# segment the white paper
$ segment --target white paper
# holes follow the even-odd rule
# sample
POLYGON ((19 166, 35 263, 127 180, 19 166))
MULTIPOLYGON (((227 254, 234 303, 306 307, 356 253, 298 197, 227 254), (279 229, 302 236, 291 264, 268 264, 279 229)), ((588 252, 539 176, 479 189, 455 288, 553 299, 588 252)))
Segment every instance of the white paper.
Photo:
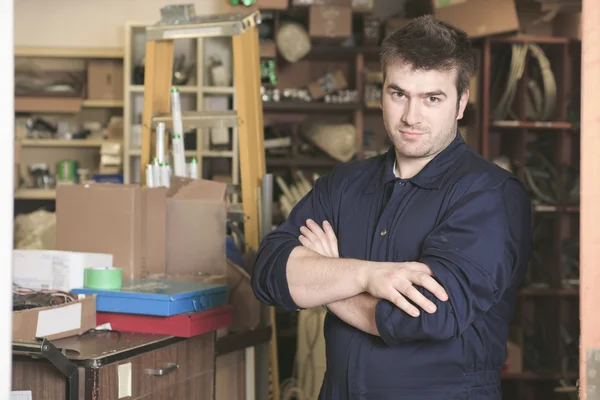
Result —
POLYGON ((52 288, 59 290, 68 291, 71 289, 70 280, 71 269, 70 260, 66 258, 66 260, 61 257, 54 257, 52 264, 52 276, 53 274, 52 288))
POLYGON ((36 337, 43 337, 52 335, 58 333, 81 329, 82 307, 81 302, 66 306, 42 311, 41 310, 38 314, 36 337))
POLYGON ((12 391, 11 394, 10 400, 32 400, 32 391, 12 391))
POLYGON ((118 397, 119 399, 132 396, 132 365, 133 364, 129 363, 118 365, 118 397))

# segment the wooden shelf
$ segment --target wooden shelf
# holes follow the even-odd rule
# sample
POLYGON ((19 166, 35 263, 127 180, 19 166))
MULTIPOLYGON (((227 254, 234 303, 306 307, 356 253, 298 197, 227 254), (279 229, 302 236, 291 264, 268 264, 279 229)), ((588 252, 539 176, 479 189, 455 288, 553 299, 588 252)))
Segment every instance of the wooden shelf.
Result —
POLYGON ((15 141, 23 147, 40 147, 65 148, 82 147, 87 148, 100 147, 104 144, 120 143, 122 142, 104 140, 84 139, 62 140, 58 139, 22 139, 15 141))
MULTIPOLYGON (((198 86, 176 86, 180 93, 197 93, 200 89, 198 86)), ((129 87, 132 92, 144 93, 144 86, 142 85, 133 85, 129 87)))
POLYGON ((272 335, 272 326, 263 326, 253 330, 230 334, 216 339, 215 350, 217 356, 220 356, 247 348, 247 347, 256 346, 260 344, 268 343, 272 335))
POLYGON ((123 58, 124 54, 124 48, 82 48, 74 47, 70 48, 52 47, 15 47, 14 52, 16 57, 54 58, 123 58))
POLYGON ((201 88, 202 93, 207 94, 234 94, 235 92, 235 88, 233 87, 220 87, 212 86, 214 87, 209 86, 205 86, 201 88))
POLYGON ((538 204, 534 206, 534 211, 537 213, 580 213, 580 207, 571 205, 564 206, 546 205, 542 204, 538 204))
POLYGON ((572 123, 565 122, 525 121, 501 120, 491 121, 491 127, 502 128, 513 128, 536 129, 554 129, 558 130, 565 129, 572 129, 573 127, 572 123))
POLYGON ((525 43, 548 44, 567 44, 575 40, 566 37, 544 36, 524 35, 520 35, 491 37, 490 39, 492 43, 525 43))
POLYGON ((123 100, 95 99, 84 99, 82 105, 83 107, 90 108, 123 108, 123 100))
POLYGON ((319 112, 323 113, 334 112, 339 112, 356 111, 363 107, 361 103, 346 103, 342 104, 334 103, 312 102, 303 102, 283 101, 281 102, 263 102, 263 111, 268 112, 319 112))
POLYGON ((52 200, 56 198, 56 189, 32 189, 22 188, 16 190, 14 194, 14 199, 42 200, 52 200))

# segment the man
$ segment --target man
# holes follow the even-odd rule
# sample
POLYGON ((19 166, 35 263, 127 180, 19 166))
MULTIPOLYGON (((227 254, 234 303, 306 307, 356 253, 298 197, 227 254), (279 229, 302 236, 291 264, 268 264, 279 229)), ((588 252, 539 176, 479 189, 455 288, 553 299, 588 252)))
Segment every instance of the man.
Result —
POLYGON ((468 101, 473 61, 466 33, 426 15, 413 21, 384 40, 381 53, 384 82, 381 104, 385 126, 393 146, 386 155, 340 165, 330 174, 316 181, 312 192, 299 202, 285 223, 263 240, 257 255, 252 278, 255 295, 265 303, 293 310, 324 305, 328 310, 324 328, 327 368, 319 399, 404 400, 501 399, 500 371, 506 358, 506 342, 518 287, 524 276, 530 250, 530 204, 526 190, 514 176, 479 156, 464 143, 457 127, 468 101))

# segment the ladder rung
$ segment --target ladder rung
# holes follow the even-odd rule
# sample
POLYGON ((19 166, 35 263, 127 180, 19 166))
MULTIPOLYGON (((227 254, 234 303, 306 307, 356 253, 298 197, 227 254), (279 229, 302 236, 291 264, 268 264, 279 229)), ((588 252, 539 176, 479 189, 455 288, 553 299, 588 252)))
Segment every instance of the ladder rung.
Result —
POLYGON ((233 36, 241 34, 250 28, 261 24, 261 16, 259 10, 251 12, 192 16, 181 15, 181 19, 176 20, 172 19, 162 20, 156 24, 146 27, 146 40, 150 41, 208 37, 233 36))
MULTIPOLYGON (((238 117, 236 111, 213 111, 207 112, 199 111, 182 113, 182 121, 184 129, 197 128, 233 128, 238 126, 238 117)), ((152 119, 153 129, 160 122, 164 123, 167 129, 172 128, 172 118, 171 114, 157 116, 152 119)))

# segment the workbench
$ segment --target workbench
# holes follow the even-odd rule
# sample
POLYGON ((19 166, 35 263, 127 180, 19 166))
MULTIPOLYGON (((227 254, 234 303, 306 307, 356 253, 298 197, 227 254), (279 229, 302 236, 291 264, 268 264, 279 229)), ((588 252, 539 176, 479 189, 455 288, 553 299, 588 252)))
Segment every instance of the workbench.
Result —
POLYGON ((263 327, 252 331, 228 335, 217 339, 215 331, 191 338, 183 338, 161 335, 107 331, 91 331, 82 335, 51 341, 13 342, 13 361, 12 390, 30 390, 35 400, 42 392, 44 400, 110 400, 123 398, 151 400, 178 399, 213 399, 215 395, 215 359, 220 355, 249 348, 268 342, 271 335, 271 327, 263 327))

